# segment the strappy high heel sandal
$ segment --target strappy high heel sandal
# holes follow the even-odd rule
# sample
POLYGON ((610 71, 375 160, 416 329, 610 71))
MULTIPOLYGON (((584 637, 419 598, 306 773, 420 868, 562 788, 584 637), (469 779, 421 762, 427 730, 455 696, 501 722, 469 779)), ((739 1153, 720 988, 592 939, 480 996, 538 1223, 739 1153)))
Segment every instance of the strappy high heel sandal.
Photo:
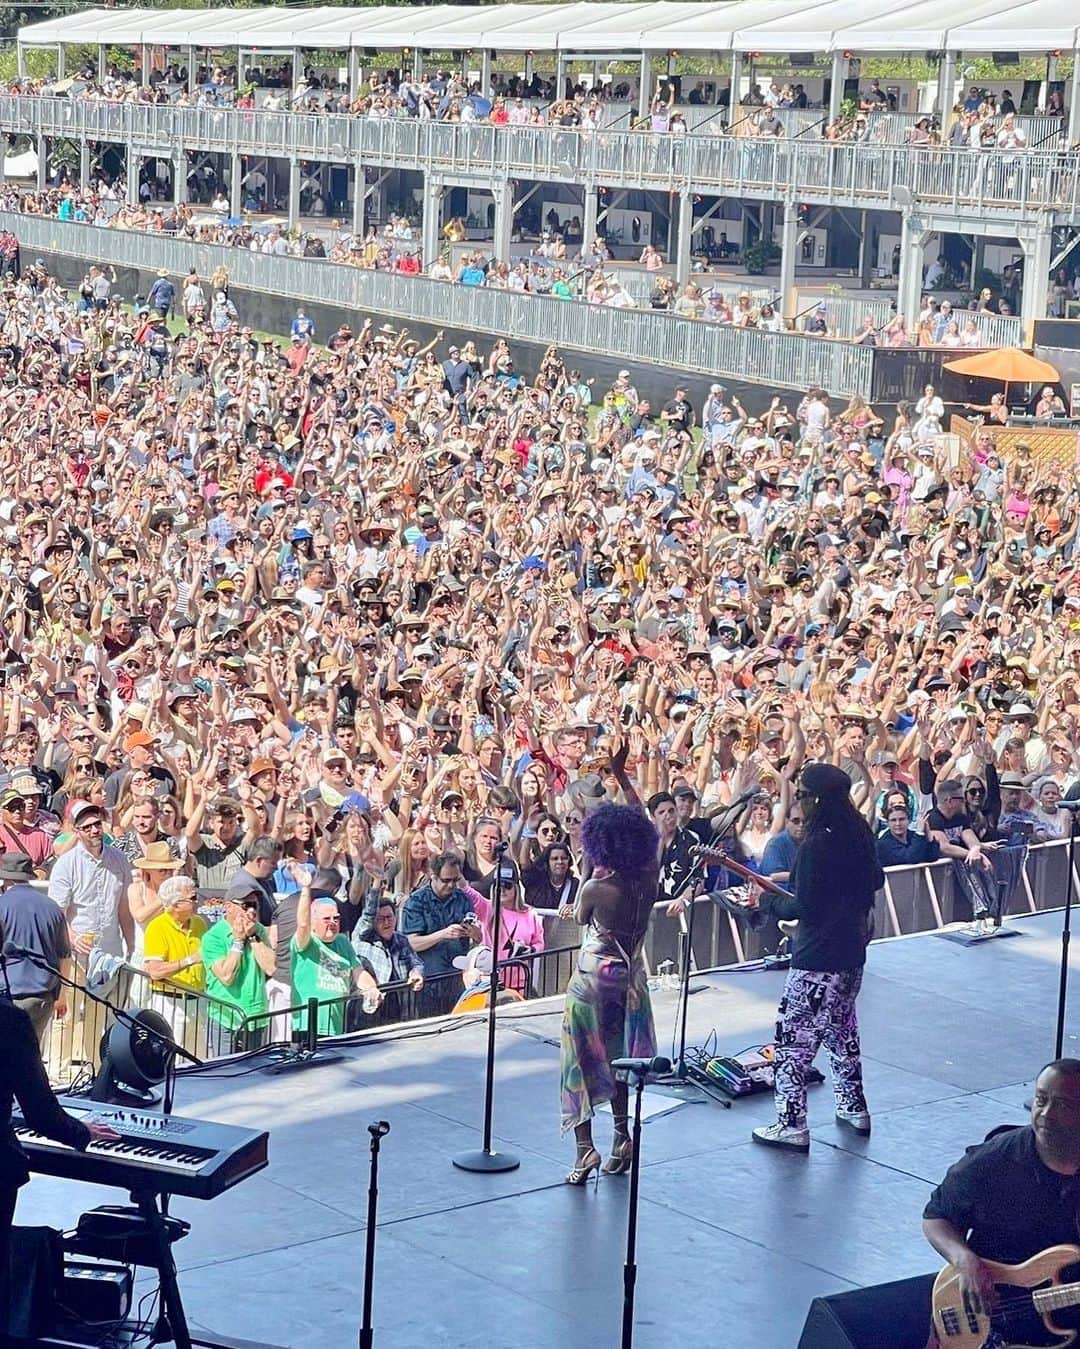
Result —
POLYGON ((565 1182, 570 1185, 579 1186, 585 1185, 588 1181, 591 1173, 596 1172, 596 1184, 598 1184, 601 1164, 601 1154, 593 1147, 585 1153, 578 1156, 574 1169, 566 1175, 565 1182))
POLYGON ((625 1137, 613 1142, 610 1155, 604 1163, 602 1168, 603 1174, 616 1175, 624 1173, 630 1169, 633 1152, 632 1139, 625 1137))

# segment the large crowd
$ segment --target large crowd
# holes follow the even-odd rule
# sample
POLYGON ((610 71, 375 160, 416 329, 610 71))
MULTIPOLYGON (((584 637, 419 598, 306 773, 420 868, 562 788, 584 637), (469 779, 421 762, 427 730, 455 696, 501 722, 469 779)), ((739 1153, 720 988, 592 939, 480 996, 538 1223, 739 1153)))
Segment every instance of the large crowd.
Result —
MULTIPOLYGON (((753 787, 736 846, 749 865, 785 877, 799 833, 795 776, 806 758, 843 767, 890 863, 951 857, 977 916, 986 910, 997 847, 1062 836, 1059 798, 1076 790, 1080 695, 1080 582, 1075 553, 1080 495, 1073 465, 998 456, 992 420, 957 458, 939 435, 946 410, 934 389, 885 418, 856 396, 843 407, 822 389, 743 402, 717 383, 700 402, 677 386, 660 406, 639 395, 628 369, 607 385, 548 349, 535 376, 522 378, 507 343, 453 345, 367 320, 324 333, 300 310, 287 340, 254 333, 228 293, 228 277, 160 277, 126 309, 105 267, 69 297, 39 262, 6 274, 0 294, 0 599, 5 617, 1 675, 0 918, 23 940, 36 877, 63 918, 55 953, 108 977, 122 957, 144 968, 166 1005, 177 986, 211 994, 220 1047, 236 1047, 264 1011, 321 996, 327 1029, 340 1029, 350 992, 372 1013, 387 985, 417 989, 442 1008, 485 969, 473 956, 492 940, 492 886, 504 900, 503 957, 572 943, 584 813, 609 798, 647 802, 664 846, 661 899, 671 899, 701 822, 753 787)), ((17 994, 44 1001, 42 1034, 58 990, 9 960, 17 994)))

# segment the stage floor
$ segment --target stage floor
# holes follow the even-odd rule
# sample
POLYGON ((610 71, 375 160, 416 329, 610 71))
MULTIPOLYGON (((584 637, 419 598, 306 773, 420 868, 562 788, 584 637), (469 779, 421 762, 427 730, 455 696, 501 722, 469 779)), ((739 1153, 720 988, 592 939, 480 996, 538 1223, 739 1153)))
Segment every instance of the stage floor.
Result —
MULTIPOLYGON (((375 1308, 377 1349, 482 1343, 508 1349, 607 1349, 618 1344, 628 1178, 602 1178, 598 1188, 572 1189, 561 1182, 574 1150, 558 1133, 558 1012, 545 1002, 502 1017, 497 1044, 496 1144, 520 1155, 521 1169, 493 1177, 464 1173, 451 1166, 452 1155, 479 1144, 485 1028, 477 1023, 349 1049, 344 1061, 293 1075, 183 1078, 177 1091, 176 1112, 271 1129, 269 1169, 210 1204, 176 1201, 172 1210, 193 1220, 193 1233, 175 1249, 192 1323, 236 1336, 306 1349, 345 1349, 356 1342, 360 1314, 370 1121, 385 1117, 392 1127, 382 1152, 375 1308)), ((714 1104, 686 1104, 645 1124, 635 1345, 794 1349, 811 1298, 929 1271, 937 1261, 920 1236, 920 1213, 930 1188, 963 1150, 997 1124, 1024 1121, 1023 1100, 1036 1071, 1053 1053, 1061 916, 1051 913, 1015 921, 1023 936, 968 948, 929 934, 874 945, 859 1005, 873 1136, 865 1141, 834 1126, 830 1086, 811 1088, 812 1149, 807 1159, 752 1146, 750 1129, 772 1118, 771 1097, 749 1098, 727 1111, 714 1104)), ((783 973, 751 972, 702 977, 690 1002, 690 1044, 714 1030, 722 1052, 769 1040, 783 973)), ((17 1221, 62 1226, 95 1203, 117 1201, 117 1193, 39 1177, 22 1194, 17 1221)), ((675 995, 655 997, 661 1053, 670 1049, 675 995)), ((611 1126, 602 1117, 596 1134, 604 1146, 611 1126)), ((1069 1034, 1065 1053, 1077 1053, 1077 1035, 1069 1034)))

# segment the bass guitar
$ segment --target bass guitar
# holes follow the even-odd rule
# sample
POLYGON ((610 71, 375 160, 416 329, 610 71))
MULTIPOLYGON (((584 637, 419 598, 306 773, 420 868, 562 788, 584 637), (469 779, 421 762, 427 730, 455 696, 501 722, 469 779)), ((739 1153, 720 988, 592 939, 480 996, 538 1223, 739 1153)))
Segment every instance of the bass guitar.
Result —
POLYGON ((961 1294, 959 1272, 951 1265, 942 1270, 935 1281, 932 1298, 933 1324, 942 1349, 1046 1349, 1075 1343, 1080 1327, 1080 1318, 1074 1310, 1080 1308, 1080 1280, 1080 1255, 1080 1246, 1060 1245, 1048 1248, 1020 1265, 1009 1265, 988 1261, 984 1262, 993 1274, 996 1294, 994 1305, 989 1314, 973 1309, 961 1294), (1071 1266, 1076 1266, 1070 1279, 1065 1276, 1071 1266))

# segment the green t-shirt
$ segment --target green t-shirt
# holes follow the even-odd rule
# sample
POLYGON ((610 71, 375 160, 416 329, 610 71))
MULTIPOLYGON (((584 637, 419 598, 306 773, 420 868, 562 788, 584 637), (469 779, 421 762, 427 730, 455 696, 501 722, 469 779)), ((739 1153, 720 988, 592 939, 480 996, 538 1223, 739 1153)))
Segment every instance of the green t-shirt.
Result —
MULTIPOLYGON (((256 961, 250 945, 245 947, 237 972, 231 985, 226 985, 213 973, 212 966, 226 956, 234 939, 233 930, 225 919, 221 919, 206 932, 202 939, 201 946, 206 978, 206 992, 213 1000, 209 1009, 209 1016, 230 1030, 239 1028, 247 1017, 257 1017, 269 1010, 266 988, 266 977, 256 961)), ((256 933, 261 940, 266 940, 266 929, 257 924, 256 933)))
MULTIPOLYGON (((318 1008, 318 1034, 323 1035, 340 1035, 344 1030, 346 1001, 352 989, 352 970, 362 963, 344 934, 339 933, 331 943, 325 943, 312 933, 304 950, 297 949, 295 936, 290 942, 293 1000, 298 1004, 306 1004, 309 999, 316 998, 322 1003, 329 999, 335 999, 318 1008)), ((303 1034, 307 1028, 306 1005, 304 1010, 293 1014, 293 1028, 303 1034)))

